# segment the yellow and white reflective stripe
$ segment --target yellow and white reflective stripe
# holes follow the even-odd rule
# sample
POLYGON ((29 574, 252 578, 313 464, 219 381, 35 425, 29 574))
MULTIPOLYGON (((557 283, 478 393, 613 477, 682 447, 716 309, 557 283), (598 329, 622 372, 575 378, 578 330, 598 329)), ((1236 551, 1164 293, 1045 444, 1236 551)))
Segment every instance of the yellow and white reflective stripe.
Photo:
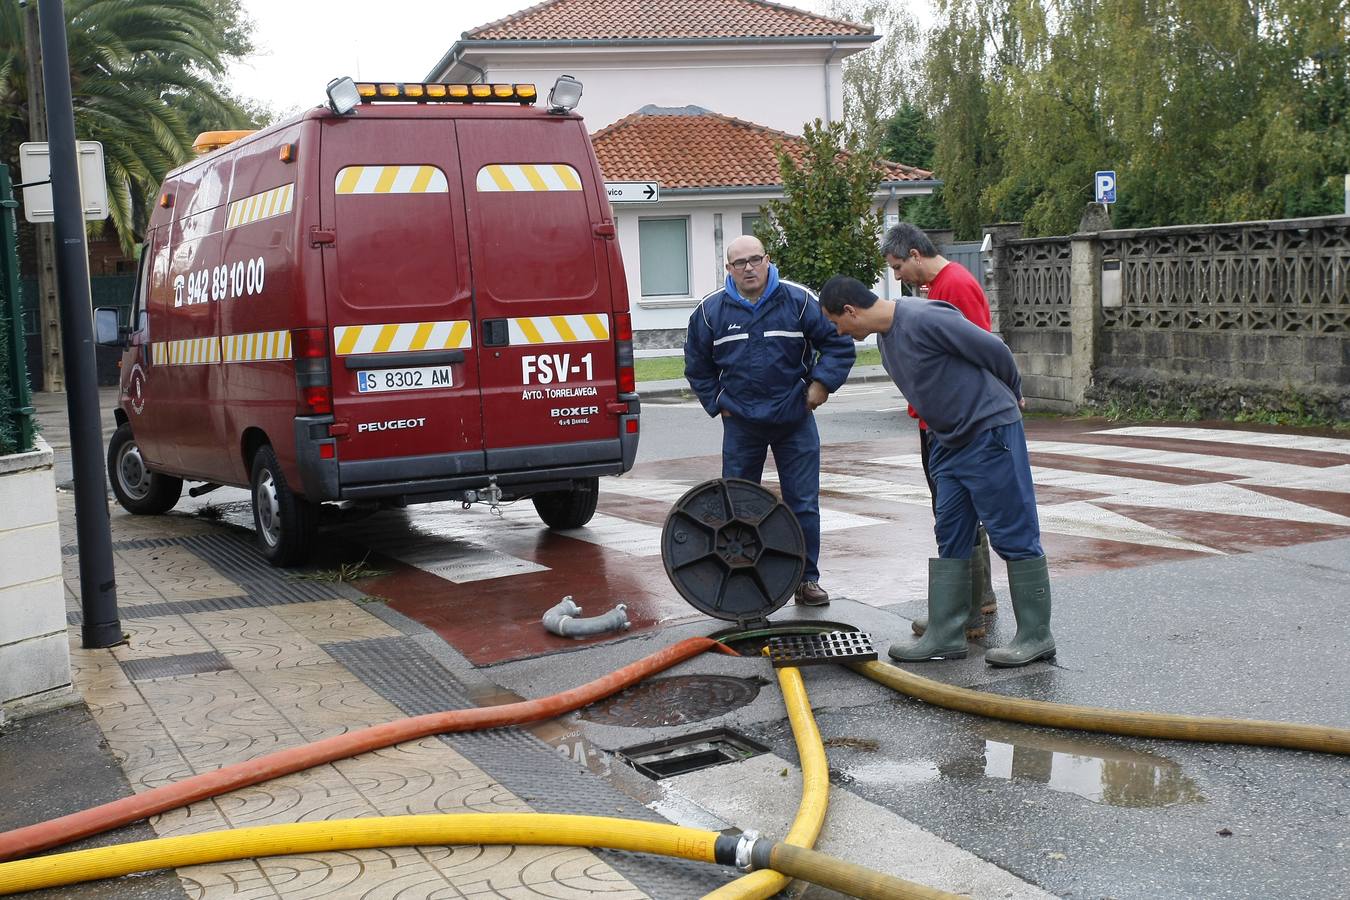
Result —
POLYGON ((220 361, 220 344, 217 338, 211 337, 152 343, 152 359, 156 365, 188 365, 216 363, 220 361))
POLYGON ((493 164, 482 167, 477 173, 476 186, 479 192, 539 191, 581 191, 581 179, 574 167, 564 164, 493 164))
POLYGON ((565 343, 609 340, 609 325, 608 316, 604 314, 586 314, 512 318, 507 321, 511 345, 565 343))
POLYGON ((226 227, 230 229, 261 220, 290 213, 292 209, 293 193, 293 183, 268 190, 230 203, 226 227))
POLYGON ((439 168, 429 165, 368 165, 345 167, 338 172, 335 181, 335 192, 340 195, 366 194, 448 193, 448 183, 445 175, 439 168))
POLYGON ((227 363, 273 360, 288 360, 292 357, 290 331, 281 330, 264 332, 229 335, 221 338, 223 361, 227 363))
POLYGON ((337 355, 451 349, 466 349, 472 346, 472 335, 469 321, 441 321, 416 323, 375 324, 355 326, 341 326, 333 328, 333 337, 337 355))

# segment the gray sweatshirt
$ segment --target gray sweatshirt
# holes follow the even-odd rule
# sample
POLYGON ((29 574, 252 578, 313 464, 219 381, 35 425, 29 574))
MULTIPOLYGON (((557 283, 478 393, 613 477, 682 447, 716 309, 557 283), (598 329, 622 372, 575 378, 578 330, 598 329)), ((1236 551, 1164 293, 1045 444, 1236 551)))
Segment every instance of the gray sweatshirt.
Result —
POLYGON ((1011 352, 1001 339, 967 320, 957 308, 948 303, 934 300, 897 300, 892 327, 878 334, 878 343, 885 370, 926 423, 934 439, 947 448, 959 448, 970 442, 979 432, 1020 420, 1021 378, 1011 352))

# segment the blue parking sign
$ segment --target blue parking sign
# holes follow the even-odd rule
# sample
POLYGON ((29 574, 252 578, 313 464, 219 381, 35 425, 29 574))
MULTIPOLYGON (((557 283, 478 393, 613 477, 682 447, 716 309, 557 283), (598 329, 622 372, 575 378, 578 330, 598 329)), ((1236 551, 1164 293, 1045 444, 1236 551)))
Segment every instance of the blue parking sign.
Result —
POLYGON ((1099 203, 1116 203, 1116 174, 1114 170, 1096 171, 1094 178, 1095 190, 1095 201, 1099 203))

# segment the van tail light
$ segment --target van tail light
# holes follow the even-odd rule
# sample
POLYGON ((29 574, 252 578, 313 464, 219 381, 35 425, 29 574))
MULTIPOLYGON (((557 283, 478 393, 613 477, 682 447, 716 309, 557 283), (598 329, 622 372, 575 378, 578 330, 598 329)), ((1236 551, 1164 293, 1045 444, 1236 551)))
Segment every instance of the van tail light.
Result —
POLYGON ((297 389, 297 415, 318 415, 331 414, 333 409, 326 329, 320 328, 292 329, 290 333, 297 389))
POLYGON ((636 389, 635 384, 634 358, 632 342, 632 329, 631 314, 627 312, 615 313, 614 322, 614 331, 618 388, 620 394, 634 393, 636 389))

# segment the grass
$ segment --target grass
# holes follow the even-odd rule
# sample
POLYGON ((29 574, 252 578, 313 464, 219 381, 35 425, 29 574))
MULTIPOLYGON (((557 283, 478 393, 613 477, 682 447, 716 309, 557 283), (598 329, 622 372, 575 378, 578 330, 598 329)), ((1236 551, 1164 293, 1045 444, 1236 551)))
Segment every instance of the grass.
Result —
POLYGON ((305 581, 314 581, 330 583, 349 583, 357 580, 382 576, 390 573, 385 570, 377 569, 366 565, 369 553, 358 562, 342 563, 337 569, 326 569, 302 573, 294 573, 289 576, 292 580, 305 581))
MULTIPOLYGON (((636 379, 638 383, 666 380, 684 380, 684 362, 683 355, 678 356, 641 358, 635 361, 635 371, 636 379)), ((880 365, 879 350, 872 348, 863 348, 858 351, 855 366, 880 365)))
POLYGON ((1350 422, 1309 412, 1300 403, 1294 402, 1282 410, 1258 407, 1241 411, 1234 416, 1212 411, 1207 412, 1188 404, 1166 403, 1156 405, 1137 400, 1113 398, 1104 402, 1086 404, 1070 418, 1099 417, 1112 422, 1167 422, 1228 421, 1236 423, 1309 429, 1315 428, 1328 429, 1340 432, 1350 431, 1350 422))

